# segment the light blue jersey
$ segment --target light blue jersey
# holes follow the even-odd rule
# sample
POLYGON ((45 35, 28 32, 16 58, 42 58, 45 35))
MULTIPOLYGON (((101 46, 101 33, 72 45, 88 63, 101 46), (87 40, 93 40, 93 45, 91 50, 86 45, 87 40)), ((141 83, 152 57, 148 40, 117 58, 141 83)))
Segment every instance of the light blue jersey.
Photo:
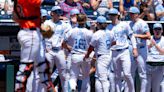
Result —
POLYGON ((93 34, 90 45, 94 47, 95 49, 95 51, 96 55, 100 54, 104 55, 102 54, 110 54, 110 49, 112 41, 114 41, 114 36, 113 32, 109 31, 99 30, 93 34))
POLYGON ((90 41, 93 33, 91 33, 93 32, 85 28, 76 28, 78 27, 74 28, 71 30, 70 31, 69 36, 68 34, 66 38, 65 36, 65 41, 67 42, 68 41, 72 41, 73 43, 73 45, 71 53, 85 53, 87 50, 89 46, 90 41))
POLYGON ((128 40, 128 36, 130 36, 131 37, 133 33, 133 32, 130 27, 126 22, 120 22, 116 25, 109 24, 107 27, 107 30, 113 31, 114 33, 114 34, 116 41, 116 45, 113 45, 111 48, 111 50, 123 49, 128 48, 129 44, 128 40))
MULTIPOLYGON (((149 32, 149 27, 147 23, 141 19, 138 20, 138 21, 134 23, 135 22, 130 22, 130 25, 135 35, 136 34, 146 34, 144 33, 149 32)), ((146 46, 146 39, 136 38, 137 46, 138 48, 142 48, 146 46)))
POLYGON ((59 21, 56 23, 55 23, 51 20, 47 20, 43 23, 46 25, 49 25, 51 27, 54 32, 51 38, 47 39, 46 42, 48 44, 50 44, 51 42, 52 46, 53 47, 61 47, 62 41, 63 41, 65 32, 68 30, 69 26, 65 23, 61 21, 59 21))
MULTIPOLYGON (((164 36, 161 36, 161 38, 157 40, 155 40, 156 44, 161 48, 164 49, 164 36)), ((155 46, 151 47, 149 50, 149 54, 154 55, 159 55, 160 54, 158 50, 157 50, 155 46)), ((151 38, 153 39, 153 35, 151 38)))

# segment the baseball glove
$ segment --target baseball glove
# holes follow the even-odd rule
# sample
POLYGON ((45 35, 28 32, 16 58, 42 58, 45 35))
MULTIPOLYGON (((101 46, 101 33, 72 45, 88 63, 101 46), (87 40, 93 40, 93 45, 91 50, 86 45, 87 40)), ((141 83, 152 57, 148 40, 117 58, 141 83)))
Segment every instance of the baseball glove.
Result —
POLYGON ((53 34, 54 33, 52 29, 49 25, 42 24, 41 27, 41 32, 44 38, 50 38, 53 34))

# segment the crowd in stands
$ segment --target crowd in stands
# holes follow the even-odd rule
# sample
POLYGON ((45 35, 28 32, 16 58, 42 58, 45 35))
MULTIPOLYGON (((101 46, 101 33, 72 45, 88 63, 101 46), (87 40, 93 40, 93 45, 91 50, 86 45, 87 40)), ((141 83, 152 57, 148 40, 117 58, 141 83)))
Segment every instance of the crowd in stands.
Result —
MULTIPOLYGON (((89 18, 94 20, 97 16, 102 15, 106 17, 107 17, 107 13, 108 9, 113 8, 115 8, 119 10, 120 12, 120 19, 123 20, 129 20, 130 18, 128 12, 129 8, 132 6, 137 6, 140 10, 141 11, 139 17, 147 21, 163 21, 164 19, 164 7, 163 0, 44 0, 47 2, 42 5, 42 8, 48 10, 46 11, 50 11, 51 7, 55 5, 60 5, 62 9, 64 12, 63 17, 60 19, 67 20, 68 20, 69 17, 71 15, 69 14, 71 9, 75 8, 79 9, 81 13, 85 13, 89 18)), ((10 0, 0 0, 0 19, 11 19, 12 15, 13 6, 13 2, 10 0)))

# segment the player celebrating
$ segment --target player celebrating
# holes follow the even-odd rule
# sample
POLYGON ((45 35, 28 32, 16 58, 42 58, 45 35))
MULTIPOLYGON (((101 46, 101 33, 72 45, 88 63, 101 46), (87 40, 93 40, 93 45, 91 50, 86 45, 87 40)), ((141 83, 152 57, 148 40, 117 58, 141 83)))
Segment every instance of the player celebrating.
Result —
MULTIPOLYGON (((155 61, 158 61, 163 60, 163 58, 157 55, 164 55, 164 37, 162 36, 163 30, 162 24, 157 23, 153 25, 153 31, 154 35, 151 38, 151 40, 149 40, 149 44, 148 45, 149 49, 148 58, 150 57, 151 58, 147 60, 149 61, 151 59, 152 62, 154 58, 155 61), (152 56, 155 55, 157 56, 152 56)), ((154 66, 146 65, 148 66, 147 69, 147 77, 148 81, 147 86, 147 91, 145 92, 151 92, 152 89, 152 92, 162 92, 164 91, 160 91, 160 84, 163 78, 163 66, 154 66)), ((159 62, 155 62, 157 63, 159 62)))
POLYGON ((85 54, 84 60, 88 58, 91 52, 95 50, 95 54, 97 58, 96 69, 96 77, 97 75, 95 87, 96 88, 96 92, 109 92, 109 88, 108 73, 109 65, 111 60, 111 56, 110 49, 111 45, 114 40, 114 35, 111 31, 107 31, 105 30, 106 28, 106 18, 102 16, 99 16, 97 19, 97 23, 98 31, 96 31, 92 37, 89 48, 86 55, 85 54))
POLYGON ((111 47, 112 53, 112 57, 114 69, 115 77, 115 82, 116 92, 121 92, 121 71, 123 71, 124 76, 126 83, 127 81, 127 87, 128 85, 129 92, 134 92, 134 84, 133 79, 131 75, 131 67, 130 54, 128 48, 129 45, 127 37, 128 39, 128 35, 132 43, 133 49, 133 53, 135 57, 138 55, 136 47, 136 41, 133 35, 133 33, 130 27, 126 22, 122 22, 118 20, 119 13, 117 9, 113 8, 112 7, 109 11, 109 15, 111 20, 112 20, 112 24, 109 24, 107 28, 109 30, 113 31, 116 40, 116 44, 111 47))
POLYGON ((69 82, 71 90, 74 91, 76 90, 77 82, 78 77, 80 73, 81 70, 82 74, 82 85, 81 90, 84 92, 90 92, 89 73, 90 67, 90 63, 85 61, 83 61, 84 56, 88 48, 90 40, 91 40, 92 33, 93 32, 85 28, 85 24, 87 19, 86 15, 82 14, 77 15, 78 27, 74 28, 75 29, 70 30, 70 35, 67 36, 69 37, 65 37, 65 39, 63 43, 64 47, 69 50, 72 54, 71 59, 71 77, 69 82), (67 44, 67 41, 71 41, 73 42, 73 46, 72 47, 67 44))
MULTIPOLYGON (((132 72, 134 73, 133 75, 135 76, 135 72, 138 67, 138 70, 141 81, 141 88, 140 92, 146 92, 147 79, 146 72, 146 65, 147 53, 147 49, 146 40, 149 39, 150 39, 151 35, 149 31, 149 28, 147 23, 138 17, 138 15, 140 12, 138 8, 136 7, 131 7, 129 11, 131 20, 133 20, 130 23, 130 25, 133 31, 134 31, 134 35, 136 39, 137 43, 137 47, 139 55, 134 59, 138 62, 137 63, 137 64, 134 64, 136 65, 132 68, 132 72)), ((135 63, 136 63, 137 62, 134 62, 135 63)))
POLYGON ((67 82, 68 80, 66 78, 66 71, 65 73, 66 67, 65 56, 62 46, 62 42, 64 38, 64 34, 66 31, 68 26, 67 25, 67 24, 61 21, 60 21, 59 17, 62 15, 62 11, 60 7, 59 6, 56 6, 52 7, 51 11, 51 15, 52 19, 48 20, 45 21, 42 26, 43 30, 50 31, 54 32, 53 33, 51 37, 51 34, 49 37, 45 38, 46 50, 46 58, 49 63, 50 69, 51 74, 53 71, 54 66, 55 64, 59 72, 59 76, 61 81, 62 89, 63 92, 67 92, 68 90, 67 82))

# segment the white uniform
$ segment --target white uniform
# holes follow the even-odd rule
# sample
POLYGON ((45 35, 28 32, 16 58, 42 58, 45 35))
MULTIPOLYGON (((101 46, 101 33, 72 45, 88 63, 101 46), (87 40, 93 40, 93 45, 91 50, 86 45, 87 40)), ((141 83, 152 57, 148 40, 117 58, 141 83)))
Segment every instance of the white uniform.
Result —
POLYGON ((78 76, 79 78, 80 70, 82 71, 82 77, 83 75, 82 80, 83 81, 82 84, 81 91, 84 92, 90 92, 90 88, 89 84, 90 86, 89 80, 90 82, 89 74, 90 66, 90 62, 83 61, 84 56, 88 48, 90 40, 91 40, 92 32, 89 30, 85 28, 79 28, 75 27, 77 28, 72 29, 69 34, 68 37, 65 37, 65 42, 70 41, 74 42, 73 43, 73 45, 71 53, 72 53, 71 58, 71 75, 70 82, 69 82, 71 90, 76 90, 77 82, 78 76))
MULTIPOLYGON (((40 82, 41 80, 40 79, 39 72, 41 72, 42 70, 39 71, 39 69, 41 68, 37 67, 38 63, 34 62, 34 66, 33 71, 32 71, 30 76, 29 77, 27 81, 26 87, 26 89, 27 87, 26 92, 43 92, 47 91, 46 86, 44 85, 40 82)), ((40 63, 45 62, 45 50, 44 41, 40 41, 40 57, 39 57, 36 59, 42 62, 40 63)), ((47 64, 43 65, 42 66, 43 70, 45 70, 47 68, 46 65, 47 64)), ((46 78, 45 80, 47 80, 46 78)))
MULTIPOLYGON (((70 73, 71 61, 71 53, 67 51, 65 51, 67 57, 66 61, 67 63, 67 67, 68 73, 70 73)), ((69 36, 71 32, 69 32, 70 30, 78 26, 78 24, 73 24, 70 22, 68 23, 67 23, 69 27, 67 31, 64 36, 64 37, 68 37, 68 34, 69 36)), ((74 43, 72 42, 74 41, 69 40, 68 39, 67 44, 72 47, 74 43)), ((69 76, 70 78, 70 75, 69 76)))
POLYGON ((68 87, 67 83, 68 85, 66 78, 66 64, 65 55, 63 50, 61 46, 62 44, 62 42, 64 38, 64 34, 67 29, 68 25, 67 27, 67 24, 61 21, 59 21, 55 23, 51 20, 47 20, 43 23, 46 25, 48 25, 53 29, 54 33, 51 38, 47 39, 45 39, 46 49, 47 50, 46 54, 46 58, 47 60, 50 64, 51 73, 52 72, 53 72, 52 70, 54 67, 55 64, 59 72, 59 76, 61 81, 62 86, 62 90, 65 92, 67 92, 68 87))
MULTIPOLYGON (((28 64, 33 64, 34 62, 34 69, 36 69, 36 65, 38 65, 38 63, 43 62, 45 59, 44 52, 40 52, 42 51, 41 48, 43 44, 42 43, 42 37, 40 33, 39 28, 31 30, 29 29, 21 29, 18 34, 17 36, 18 40, 21 45, 21 61, 20 61, 21 63, 19 67, 19 71, 17 72, 16 81, 16 85, 15 89, 19 88, 21 87, 20 83, 22 82, 23 84, 22 78, 23 80, 26 75, 28 77, 32 70, 27 69, 28 64), (23 72, 27 72, 23 74, 22 74, 23 72)), ((38 77, 39 79, 39 80, 43 81, 48 79, 48 76, 42 76, 42 73, 39 77, 38 75, 38 72, 33 74, 35 75, 34 79, 37 79, 36 81, 38 82, 38 77)), ((40 71, 42 72, 46 69, 44 68, 40 69, 40 71)), ((38 86, 34 84, 33 86, 38 86)), ((27 89, 26 91, 28 91, 27 89)))
MULTIPOLYGON (((131 67, 133 67, 132 70, 133 79, 135 76, 135 72, 138 67, 139 78, 140 76, 141 82, 141 87, 140 92, 145 92, 146 90, 147 81, 146 70, 146 64, 147 54, 147 50, 146 39, 144 39, 136 38, 137 44, 138 53, 138 57, 134 59, 138 62, 133 62, 134 64, 132 65, 135 65, 131 67)), ((144 33, 149 32, 149 28, 147 23, 141 19, 138 20, 138 21, 134 23, 132 22, 130 22, 130 25, 132 29, 134 32, 134 34, 146 34, 144 33)))
MULTIPOLYGON (((150 92, 152 88, 152 92, 163 92, 161 91, 160 90, 160 83, 162 82, 163 76, 163 66, 151 66, 147 64, 147 77, 148 81, 147 86, 147 92, 150 92)), ((152 55, 159 55, 159 53, 155 46, 151 47, 149 50, 148 57, 152 55)), ((154 39, 155 40, 157 45, 161 48, 164 49, 164 36, 161 36, 161 38, 157 40, 154 39)), ((155 60, 157 60, 157 58, 160 62, 160 57, 159 60, 156 56, 155 60)), ((152 38, 153 39, 153 35, 152 38)))
POLYGON ((131 30, 129 25, 125 22, 120 22, 116 25, 109 24, 107 28, 109 30, 113 31, 115 36, 116 41, 116 45, 114 45, 111 47, 112 53, 112 58, 114 66, 115 80, 115 84, 116 90, 114 91, 119 92, 121 92, 121 80, 122 80, 121 76, 121 72, 122 70, 129 89, 129 92, 134 92, 134 84, 133 79, 131 75, 131 67, 130 54, 128 48, 129 45, 127 37, 129 36, 130 40, 131 38, 133 48, 136 48, 136 42, 134 36, 131 34, 133 34, 132 30, 131 30))
POLYGON ((97 32, 96 31, 92 37, 90 45, 94 47, 97 60, 96 65, 96 81, 95 86, 96 92, 109 92, 109 86, 108 73, 109 75, 108 71, 111 59, 111 55, 110 51, 111 43, 114 39, 114 33, 113 35, 111 31, 99 30, 97 32))

